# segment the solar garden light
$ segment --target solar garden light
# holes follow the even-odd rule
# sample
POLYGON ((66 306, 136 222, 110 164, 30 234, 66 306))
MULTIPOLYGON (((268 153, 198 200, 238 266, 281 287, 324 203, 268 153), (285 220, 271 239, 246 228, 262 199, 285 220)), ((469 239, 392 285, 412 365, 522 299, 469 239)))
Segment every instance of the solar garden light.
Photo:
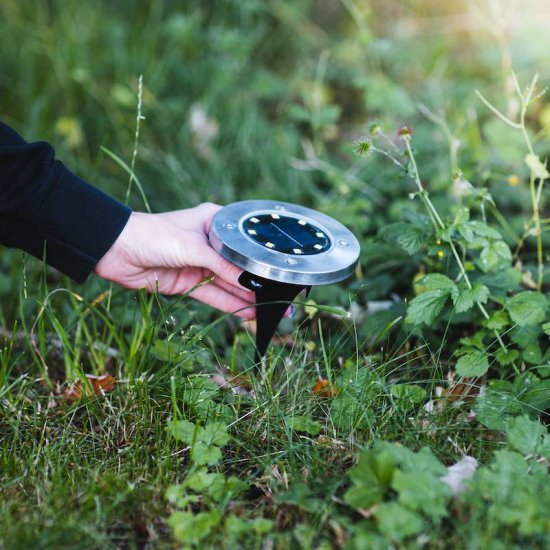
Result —
POLYGON ((353 273, 358 261, 360 246, 358 241, 349 229, 334 219, 320 212, 294 204, 267 200, 247 200, 230 204, 217 212, 213 219, 209 237, 212 246, 223 257, 244 270, 239 280, 241 285, 256 293, 256 354, 258 360, 265 355, 270 341, 279 323, 292 300, 304 289, 308 295, 312 286, 334 283, 346 278, 353 273))

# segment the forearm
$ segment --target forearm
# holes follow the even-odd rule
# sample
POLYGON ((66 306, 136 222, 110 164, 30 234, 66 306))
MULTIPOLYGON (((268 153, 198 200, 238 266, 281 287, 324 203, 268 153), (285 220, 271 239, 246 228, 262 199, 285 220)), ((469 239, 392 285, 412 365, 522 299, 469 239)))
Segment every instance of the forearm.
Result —
POLYGON ((10 128, 0 123, 0 244, 22 249, 40 258, 45 258, 47 263, 80 282, 84 280, 115 241, 127 222, 131 211, 125 206, 88 184, 65 168, 55 157, 52 147, 43 142, 28 144, 10 128))

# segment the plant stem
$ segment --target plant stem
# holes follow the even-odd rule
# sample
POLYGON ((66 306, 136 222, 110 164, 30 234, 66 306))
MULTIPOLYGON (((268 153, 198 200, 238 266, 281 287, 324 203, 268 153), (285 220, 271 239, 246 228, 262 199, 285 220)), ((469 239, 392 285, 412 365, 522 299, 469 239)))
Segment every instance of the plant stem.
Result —
MULTIPOLYGON (((424 203, 428 210, 435 220, 439 229, 444 229, 445 226, 434 205, 429 197, 429 193, 424 188, 420 179, 419 173, 415 157, 410 144, 410 135, 404 135, 402 137, 406 145, 412 168, 412 175, 418 189, 420 198, 424 203)), ((468 289, 472 290, 473 286, 466 271, 463 263, 453 241, 449 240, 450 247, 458 267, 466 284, 468 289)), ((490 317, 482 303, 476 300, 476 305, 485 319, 488 320, 490 317)), ((507 351, 507 348, 498 331, 494 328, 493 332, 499 344, 503 350, 507 351)))

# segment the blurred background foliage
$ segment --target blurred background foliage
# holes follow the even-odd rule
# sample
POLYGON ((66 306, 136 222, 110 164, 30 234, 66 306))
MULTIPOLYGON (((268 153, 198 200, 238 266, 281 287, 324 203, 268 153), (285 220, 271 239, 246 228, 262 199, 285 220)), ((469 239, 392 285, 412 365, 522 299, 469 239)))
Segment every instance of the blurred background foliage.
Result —
MULTIPOLYGON (((326 211, 355 230, 363 244, 362 273, 354 284, 361 303, 410 292, 413 275, 421 268, 398 247, 373 239, 379 228, 420 207, 408 198, 411 182, 385 158, 358 159, 352 152, 352 143, 376 121, 392 140, 401 124, 411 125, 422 176, 443 215, 453 208, 453 173, 458 167, 476 186, 489 186, 512 226, 519 234, 530 204, 520 135, 509 130, 476 99, 476 87, 513 118, 518 108, 510 75, 512 67, 523 84, 539 71, 543 85, 548 79, 548 5, 541 0, 461 1, 410 0, 405 2, 378 0, 272 0, 83 2, 76 0, 29 2, 3 0, 0 4, 0 115, 28 139, 53 142, 61 159, 85 179, 124 200, 128 176, 100 149, 102 145, 129 162, 133 151, 139 74, 144 76, 143 116, 136 169, 154 211, 183 208, 208 200, 224 204, 235 200, 272 198, 296 202, 326 211), (457 151, 455 163, 450 160, 448 137, 432 118, 442 120, 457 151)), ((530 122, 541 155, 548 149, 550 108, 543 97, 532 112, 530 122)), ((21 267, 18 254, 3 254, 4 271, 16 274, 21 267)), ((335 287, 326 288, 326 300, 346 303, 348 297, 335 287)), ((0 282, 5 294, 14 292, 16 283, 4 274, 0 282)), ((129 202, 136 210, 145 208, 135 188, 129 202)), ((40 272, 40 266, 31 260, 27 270, 40 272)))

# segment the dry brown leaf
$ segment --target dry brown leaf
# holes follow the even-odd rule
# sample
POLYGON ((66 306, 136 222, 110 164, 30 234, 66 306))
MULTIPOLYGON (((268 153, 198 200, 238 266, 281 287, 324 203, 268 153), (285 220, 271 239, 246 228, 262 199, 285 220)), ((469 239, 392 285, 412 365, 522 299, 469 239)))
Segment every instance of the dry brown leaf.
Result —
POLYGON ((319 378, 315 384, 312 389, 312 393, 322 397, 328 398, 329 397, 336 396, 338 393, 338 388, 330 383, 327 379, 319 378))
MULTIPOLYGON (((86 374, 86 379, 91 387, 94 394, 97 395, 104 396, 106 392, 113 391, 116 386, 116 379, 110 375, 101 375, 99 376, 90 374, 86 374)), ((82 380, 78 379, 73 382, 70 387, 65 389, 63 393, 64 397, 72 401, 77 400, 89 394, 88 390, 83 385, 82 380)))

